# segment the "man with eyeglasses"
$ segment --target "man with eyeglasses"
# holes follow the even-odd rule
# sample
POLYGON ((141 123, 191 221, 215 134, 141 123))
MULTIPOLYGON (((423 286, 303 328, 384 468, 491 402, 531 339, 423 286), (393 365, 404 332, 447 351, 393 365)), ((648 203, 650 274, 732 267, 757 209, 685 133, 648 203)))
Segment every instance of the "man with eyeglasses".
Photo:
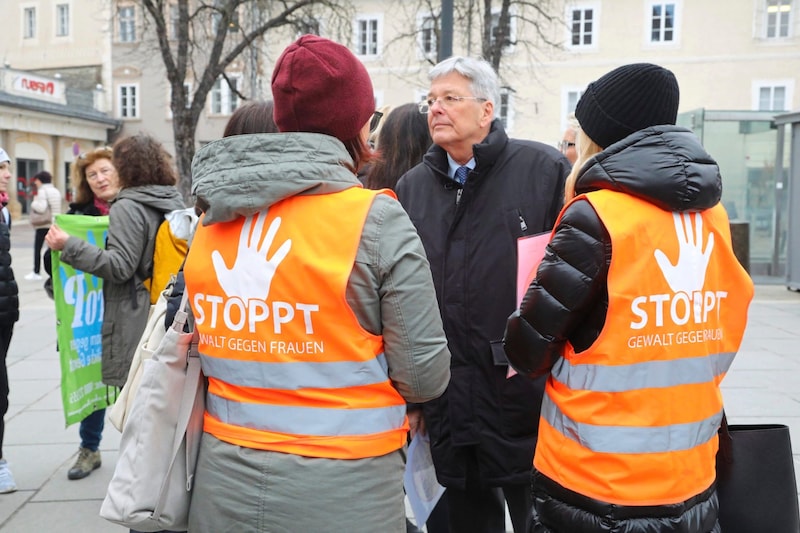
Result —
POLYGON ((554 147, 536 142, 508 138, 501 121, 494 116, 499 100, 499 79, 489 63, 477 58, 452 57, 436 65, 429 73, 431 84, 427 98, 420 105, 420 112, 425 113, 434 144, 421 161, 400 179, 396 191, 420 234, 428 256, 451 354, 451 381, 444 396, 408 413, 412 431, 428 432, 438 479, 447 489, 445 495, 451 532, 505 532, 504 497, 516 532, 525 532, 530 506, 530 478, 544 381, 533 381, 517 375, 507 379, 508 365, 501 343, 507 316, 515 310, 516 246, 517 238, 551 230, 562 205, 564 182, 571 165, 554 147))
POLYGON ((576 138, 578 130, 580 127, 573 113, 568 116, 567 126, 563 135, 562 140, 559 144, 560 151, 561 151, 573 166, 577 158, 576 138))

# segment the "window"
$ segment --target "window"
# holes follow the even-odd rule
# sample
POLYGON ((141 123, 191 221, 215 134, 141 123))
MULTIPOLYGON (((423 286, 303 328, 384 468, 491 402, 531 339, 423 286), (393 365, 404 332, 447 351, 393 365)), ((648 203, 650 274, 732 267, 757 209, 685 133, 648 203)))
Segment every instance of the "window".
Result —
POLYGON ((58 4, 56 7, 56 36, 61 37, 68 36, 70 23, 69 16, 69 4, 58 4))
POLYGON ((785 102, 786 88, 782 86, 777 86, 773 87, 761 87, 759 93, 759 110, 776 111, 782 111, 786 110, 785 102))
POLYGON ((135 25, 135 6, 121 6, 118 10, 118 37, 120 42, 135 42, 136 38, 135 25))
MULTIPOLYGON (((183 91, 185 106, 186 110, 190 108, 192 103, 192 82, 184 82, 183 87, 183 91)), ((168 87, 167 94, 167 118, 171 119, 174 117, 171 106, 171 96, 172 92, 171 87, 168 87)))
POLYGON ((655 43, 673 42, 676 38, 675 31, 676 20, 675 17, 676 11, 674 3, 654 3, 651 5, 650 18, 650 42, 655 43))
POLYGON ((757 81, 753 82, 753 109, 763 111, 786 111, 790 109, 792 105, 793 91, 794 81, 790 79, 785 80, 779 80, 757 81))
POLYGON ((229 84, 223 77, 218 78, 211 90, 211 114, 230 115, 238 106, 239 102, 239 98, 235 91, 231 87, 231 86, 238 91, 240 86, 240 76, 228 75, 229 84))
POLYGON ((584 9, 580 8, 571 10, 571 36, 570 43, 571 47, 590 46, 594 44, 593 36, 594 30, 594 9, 584 9))
POLYGON ((26 39, 32 39, 36 37, 36 7, 26 7, 23 11, 23 37, 26 39))
POLYGON ((766 5, 766 37, 771 39, 778 38, 784 38, 789 37, 791 8, 792 0, 767 0, 766 5))
POLYGON ((437 19, 431 14, 418 15, 418 46, 422 57, 435 58, 438 52, 437 33, 437 19))
POLYGON ((306 16, 299 21, 297 25, 298 31, 300 35, 307 34, 320 35, 321 27, 321 22, 317 19, 310 16, 306 16))
POLYGON ((169 39, 174 40, 178 39, 179 31, 179 6, 176 4, 169 4, 169 39))
POLYGON ((502 87, 500 94, 500 99, 495 109, 495 116, 500 119, 506 131, 510 131, 513 126, 513 108, 512 110, 513 97, 512 90, 506 87, 502 87))
POLYGON ((124 118, 131 119, 139 117, 138 98, 138 84, 125 84, 118 86, 118 114, 120 118, 124 118))
POLYGON ((582 94, 583 94, 583 90, 567 89, 564 94, 564 113, 561 114, 565 117, 573 113, 582 94))
POLYGON ((513 44, 516 39, 515 30, 516 26, 515 19, 511 13, 509 13, 509 20, 507 28, 501 28, 500 23, 500 9, 492 12, 491 27, 491 45, 494 46, 498 39, 501 39, 504 51, 509 51, 513 48, 513 44))
MULTIPOLYGON (((214 0, 214 11, 212 12, 211 25, 212 33, 215 34, 219 33, 220 26, 223 16, 222 12, 226 7, 221 0, 214 0)), ((232 14, 231 20, 228 26, 228 32, 234 32, 239 31, 239 21, 238 10, 235 10, 232 14)))
POLYGON ((380 21, 378 17, 372 16, 363 16, 356 19, 356 54, 360 56, 377 56, 379 53, 379 35, 380 21))

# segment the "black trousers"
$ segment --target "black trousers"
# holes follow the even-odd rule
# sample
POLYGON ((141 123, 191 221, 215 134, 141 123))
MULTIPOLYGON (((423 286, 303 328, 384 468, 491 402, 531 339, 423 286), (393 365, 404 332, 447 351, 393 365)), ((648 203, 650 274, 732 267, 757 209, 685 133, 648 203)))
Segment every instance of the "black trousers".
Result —
POLYGON ((38 274, 40 273, 41 262, 42 256, 42 249, 45 241, 45 237, 49 230, 49 228, 38 228, 35 230, 34 253, 34 258, 33 271, 38 274))
POLYGON ((448 487, 443 496, 447 501, 449 529, 451 533, 505 533, 505 505, 507 504, 513 527, 515 533, 526 533, 532 502, 530 481, 520 485, 510 485, 499 487, 483 487, 477 484, 478 468, 476 457, 470 453, 469 459, 466 489, 448 487))
POLYGON ((8 410, 9 404, 9 385, 6 361, 8 351, 13 331, 13 324, 6 326, 0 326, 0 458, 4 458, 2 449, 4 437, 4 417, 8 410))

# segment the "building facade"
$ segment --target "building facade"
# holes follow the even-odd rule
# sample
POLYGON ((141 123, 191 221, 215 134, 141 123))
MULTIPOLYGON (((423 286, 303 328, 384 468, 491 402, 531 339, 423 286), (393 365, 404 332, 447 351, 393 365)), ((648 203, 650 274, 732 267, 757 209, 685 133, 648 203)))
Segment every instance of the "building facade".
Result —
MULTIPOLYGON (((483 2, 455 0, 453 54, 480 55, 485 42, 503 39, 499 72, 504 91, 497 110, 511 136, 556 144, 586 84, 613 68, 629 62, 655 62, 675 72, 681 87, 680 113, 686 126, 693 127, 723 168, 726 204, 735 216, 752 223, 759 241, 754 249, 774 263, 774 246, 779 246, 781 194, 766 194, 782 187, 784 177, 770 174, 777 167, 788 167, 788 150, 777 151, 771 115, 800 109, 800 0, 554 0, 536 3, 548 16, 539 15, 528 3, 511 0, 509 31, 499 31, 500 1, 489 15, 481 12, 483 2), (719 111, 753 112, 756 122, 731 118, 735 133, 715 133, 713 114, 719 111), (786 165, 776 165, 775 157, 782 151, 786 165)), ((10 37, 0 44, 0 55, 14 67, 60 77, 71 85, 95 90, 96 108, 120 123, 119 131, 111 130, 108 138, 147 130, 174 151, 170 88, 152 25, 140 2, 133 0, 3 0, 4 12, 11 13, 10 37)), ((428 91, 427 71, 436 61, 440 19, 437 1, 342 0, 339 13, 305 11, 305 29, 347 44, 365 64, 374 82, 376 108, 420 101, 428 91)), ((243 98, 269 98, 272 66, 282 50, 304 30, 296 27, 273 31, 253 42, 217 79, 203 105, 195 139, 198 146, 219 137, 230 115, 243 98)), ((272 2, 246 2, 229 22, 231 47, 254 24, 279 6, 272 2)), ((212 9, 204 10, 206 19, 192 28, 191 39, 198 44, 213 39, 220 21, 212 9)), ((166 16, 170 42, 177 42, 178 4, 172 3, 166 16)), ((201 70, 188 72, 184 86, 190 104, 201 70)), ((191 5, 212 8, 220 2, 198 0, 191 5)), ((11 128, 0 123, 0 132, 8 137, 11 128)))

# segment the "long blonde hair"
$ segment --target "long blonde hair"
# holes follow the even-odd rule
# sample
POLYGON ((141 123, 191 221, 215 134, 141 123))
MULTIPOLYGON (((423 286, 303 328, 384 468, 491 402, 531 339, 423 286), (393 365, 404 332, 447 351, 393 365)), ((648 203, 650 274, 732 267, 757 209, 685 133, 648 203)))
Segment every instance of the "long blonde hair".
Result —
POLYGON ((596 143, 585 133, 583 129, 577 129, 576 144, 577 158, 570 173, 566 179, 565 186, 565 205, 576 196, 575 189, 577 178, 582 168, 587 161, 595 155, 603 150, 600 146, 596 143))

